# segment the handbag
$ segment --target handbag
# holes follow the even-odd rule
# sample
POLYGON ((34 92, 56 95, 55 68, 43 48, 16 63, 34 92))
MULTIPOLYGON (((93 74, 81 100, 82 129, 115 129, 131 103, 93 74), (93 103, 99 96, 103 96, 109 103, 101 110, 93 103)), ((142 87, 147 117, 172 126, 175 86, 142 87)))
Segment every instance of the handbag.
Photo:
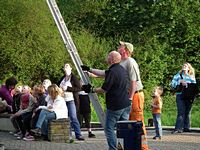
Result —
POLYGON ((182 99, 187 101, 188 100, 192 102, 193 102, 195 98, 198 94, 198 87, 196 83, 191 83, 187 84, 187 86, 184 86, 182 92, 182 99))

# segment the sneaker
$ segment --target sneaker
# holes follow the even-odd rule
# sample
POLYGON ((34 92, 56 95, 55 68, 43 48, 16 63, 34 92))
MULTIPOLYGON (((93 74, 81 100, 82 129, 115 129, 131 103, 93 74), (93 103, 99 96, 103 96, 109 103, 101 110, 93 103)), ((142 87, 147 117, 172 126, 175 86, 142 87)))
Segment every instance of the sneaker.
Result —
POLYGON ((156 140, 161 140, 161 137, 154 136, 153 139, 156 140))
POLYGON ((80 137, 75 138, 80 141, 84 141, 85 140, 83 136, 78 136, 80 137))
POLYGON ((171 134, 183 133, 182 132, 181 130, 176 130, 176 129, 172 131, 171 134))
POLYGON ((37 135, 41 135, 41 129, 40 128, 37 128, 30 130, 37 135))
POLYGON ((19 133, 17 132, 21 132, 18 130, 14 130, 16 131, 10 131, 9 134, 14 134, 12 135, 19 133))
POLYGON ((21 131, 19 131, 19 132, 14 134, 15 137, 17 137, 21 135, 21 131))
POLYGON ((22 135, 21 135, 17 137, 17 140, 21 140, 25 137, 22 135))
POLYGON ((91 132, 89 132, 88 135, 89 138, 95 138, 96 136, 91 132))
POLYGON ((34 141, 35 139, 33 136, 29 135, 27 137, 26 135, 23 139, 23 140, 28 141, 34 141))
POLYGON ((155 136, 153 138, 155 141, 157 137, 155 136))
POLYGON ((184 127, 183 132, 191 132, 191 130, 187 128, 185 128, 184 127))

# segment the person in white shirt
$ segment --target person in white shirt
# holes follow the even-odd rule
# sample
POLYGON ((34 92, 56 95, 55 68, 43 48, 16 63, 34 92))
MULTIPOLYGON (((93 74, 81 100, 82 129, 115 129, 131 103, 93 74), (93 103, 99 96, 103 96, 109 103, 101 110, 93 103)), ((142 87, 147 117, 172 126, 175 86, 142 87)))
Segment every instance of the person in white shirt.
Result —
POLYGON ((43 109, 42 110, 40 113, 38 120, 36 124, 36 128, 37 129, 31 130, 37 134, 42 133, 42 136, 43 134, 46 139, 48 135, 48 122, 54 119, 59 119, 68 118, 68 110, 66 106, 64 98, 61 96, 62 90, 55 84, 53 84, 48 87, 48 94, 50 94, 46 97, 47 105, 48 106, 39 106, 38 110, 39 109, 43 109))
POLYGON ((80 104, 79 99, 78 92, 81 91, 81 86, 78 78, 72 73, 72 69, 70 65, 71 64, 65 63, 67 64, 64 64, 63 70, 65 74, 61 78, 59 82, 58 83, 59 87, 63 90, 64 94, 64 98, 66 102, 67 107, 69 112, 69 116, 71 123, 71 125, 74 130, 76 139, 81 141, 85 139, 84 138, 81 133, 80 124, 77 118, 77 112, 79 109, 80 104))

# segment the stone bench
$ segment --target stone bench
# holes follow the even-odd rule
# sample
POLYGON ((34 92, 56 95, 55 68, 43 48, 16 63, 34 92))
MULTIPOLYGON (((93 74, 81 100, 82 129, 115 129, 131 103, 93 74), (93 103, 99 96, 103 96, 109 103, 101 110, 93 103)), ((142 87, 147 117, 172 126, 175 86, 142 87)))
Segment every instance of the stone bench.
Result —
POLYGON ((52 120, 50 123, 49 121, 48 138, 48 139, 53 142, 64 143, 69 143, 70 141, 70 120, 68 119, 60 119, 56 120, 52 120))
POLYGON ((1 113, 0 116, 0 131, 14 131, 14 128, 11 122, 10 118, 11 114, 5 113, 1 113))

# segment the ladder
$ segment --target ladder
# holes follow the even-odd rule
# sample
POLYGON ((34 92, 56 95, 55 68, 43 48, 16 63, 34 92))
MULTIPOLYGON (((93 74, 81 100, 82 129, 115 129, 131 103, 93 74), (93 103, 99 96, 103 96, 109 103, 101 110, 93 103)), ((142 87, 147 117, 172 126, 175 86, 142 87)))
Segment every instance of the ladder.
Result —
MULTIPOLYGON (((86 84, 90 83, 90 78, 89 80, 88 74, 83 72, 80 66, 83 64, 80 58, 77 50, 75 46, 68 30, 63 19, 59 9, 55 0, 46 0, 49 8, 59 31, 63 40, 65 46, 68 51, 73 62, 77 70, 80 77, 84 84, 86 84)), ((105 127, 105 114, 98 100, 98 96, 94 93, 90 93, 88 94, 96 112, 100 122, 103 127, 105 127)))

